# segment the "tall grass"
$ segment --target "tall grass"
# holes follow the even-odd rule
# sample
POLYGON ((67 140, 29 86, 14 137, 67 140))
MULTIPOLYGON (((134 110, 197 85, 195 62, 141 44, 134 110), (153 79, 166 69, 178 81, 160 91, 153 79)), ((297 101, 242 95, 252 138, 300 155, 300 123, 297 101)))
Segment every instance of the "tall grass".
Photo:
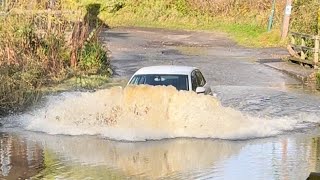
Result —
MULTIPOLYGON (((102 4, 103 11, 99 16, 112 27, 121 26, 131 26, 158 27, 175 29, 205 30, 226 32, 238 42, 243 45, 260 47, 277 46, 285 45, 286 42, 280 41, 280 34, 286 0, 276 0, 273 27, 271 32, 267 32, 267 26, 272 7, 272 0, 111 0, 107 1, 101 0, 79 0, 79 5, 85 5, 94 1, 102 4)), ((295 0, 293 6, 292 21, 291 30, 310 29, 310 24, 314 24, 314 16, 317 11, 317 7, 316 0, 295 0)))
POLYGON ((36 100, 38 96, 37 90, 44 84, 47 84, 61 76, 63 76, 63 71, 66 65, 68 56, 67 57, 68 51, 66 47, 66 43, 63 40, 63 33, 45 32, 41 32, 42 28, 36 27, 36 19, 24 16, 24 19, 19 15, 3 17, 0 20, 2 25, 0 31, 0 70, 1 74, 0 105, 0 114, 4 113, 10 110, 19 109, 30 103, 30 99, 36 100))
MULTIPOLYGON (((41 87, 58 83, 72 76, 101 73, 108 74, 107 69, 109 65, 105 50, 96 38, 90 38, 89 34, 91 29, 95 29, 97 27, 86 27, 87 23, 92 16, 87 14, 75 19, 79 20, 80 17, 83 21, 73 21, 75 18, 61 14, 32 13, 49 6, 45 3, 26 5, 27 1, 21 0, 10 6, 13 9, 9 15, 0 17, 0 83, 0 116, 11 112, 15 112, 18 110, 22 110, 27 106, 38 100, 41 94, 41 87), (24 10, 29 10, 29 13, 23 13, 24 10), (77 66, 72 66, 73 60, 77 66), (20 13, 11 13, 15 11, 20 13)), ((97 37, 98 31, 94 31, 92 36, 97 37)), ((56 4, 58 9, 60 8, 60 4, 56 4)))
MULTIPOLYGON (((268 0, 184 0, 112 0, 108 1, 98 0, 94 1, 101 3, 104 11, 99 15, 106 23, 112 27, 121 26, 131 26, 158 27, 174 29, 207 30, 228 32, 238 43, 250 46, 275 46, 280 45, 284 42, 280 42, 280 26, 282 19, 283 11, 285 4, 285 0, 276 1, 276 11, 272 32, 266 32, 268 20, 271 10, 272 1, 268 0)), ((79 0, 80 4, 85 5, 93 0, 79 0)))

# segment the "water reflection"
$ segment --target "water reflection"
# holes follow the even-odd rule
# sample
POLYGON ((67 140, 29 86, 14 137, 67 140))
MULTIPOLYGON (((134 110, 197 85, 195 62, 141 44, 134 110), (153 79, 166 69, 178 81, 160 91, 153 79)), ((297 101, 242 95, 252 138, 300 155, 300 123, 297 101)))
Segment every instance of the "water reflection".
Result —
POLYGON ((243 141, 230 141, 187 139, 176 139, 136 143, 112 141, 96 137, 82 136, 54 136, 43 134, 26 132, 24 133, 0 133, 0 140, 1 144, 0 151, 0 179, 16 179, 20 178, 43 179, 121 179, 129 177, 135 179, 195 179, 199 178, 228 179, 240 178, 251 179, 305 179, 311 171, 320 171, 320 138, 316 137, 312 138, 304 136, 294 136, 278 138, 243 141))
POLYGON ((46 136, 45 138, 39 139, 47 148, 56 153, 59 157, 63 157, 62 161, 70 163, 70 161, 83 165, 90 166, 101 166, 107 169, 115 169, 119 171, 121 175, 132 177, 142 177, 154 179, 156 178, 165 177, 179 172, 182 176, 187 173, 201 171, 205 170, 226 159, 238 153, 244 144, 219 141, 188 139, 179 139, 159 141, 131 143, 127 142, 118 142, 105 140, 89 137, 63 137, 57 138, 53 136, 46 136))
POLYGON ((316 161, 310 162, 310 166, 313 167, 314 167, 314 171, 316 172, 320 172, 320 138, 318 137, 314 138, 312 138, 312 144, 311 153, 311 157, 309 158, 312 158, 312 156, 316 158, 316 161))
POLYGON ((41 146, 34 142, 30 141, 25 141, 24 138, 17 136, 0 133, 0 179, 5 178, 11 179, 26 178, 31 177, 37 174, 44 168, 43 159, 43 151, 41 146))

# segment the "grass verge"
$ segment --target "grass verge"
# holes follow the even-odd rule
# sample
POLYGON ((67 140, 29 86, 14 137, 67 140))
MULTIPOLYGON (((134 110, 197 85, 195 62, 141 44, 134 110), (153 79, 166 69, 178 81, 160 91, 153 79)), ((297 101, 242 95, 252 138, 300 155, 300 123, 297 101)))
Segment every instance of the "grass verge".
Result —
MULTIPOLYGON (((226 14, 222 9, 227 10, 226 3, 217 3, 214 5, 221 9, 221 12, 212 12, 206 6, 206 10, 202 10, 206 4, 203 4, 203 7, 195 7, 194 2, 199 1, 177 0, 158 0, 154 1, 148 0, 139 1, 127 0, 110 1, 106 2, 102 0, 95 0, 94 3, 100 3, 103 10, 99 16, 104 21, 111 27, 127 26, 144 27, 149 27, 184 30, 198 30, 224 32, 226 33, 239 44, 251 47, 269 47, 284 46, 286 41, 280 41, 279 14, 276 13, 274 27, 271 32, 267 32, 267 20, 271 10, 268 4, 261 10, 249 7, 250 3, 244 7, 240 6, 232 6, 232 1, 228 2, 232 8, 226 14)), ((93 0, 79 0, 80 6, 84 6, 93 2, 93 0)), ((252 2, 255 4, 260 7, 259 2, 252 2)), ((276 7, 282 8, 282 3, 276 7)))
POLYGON ((266 32, 266 28, 253 23, 236 23, 224 18, 224 19, 219 18, 191 17, 172 18, 160 20, 155 20, 152 18, 145 17, 143 18, 135 17, 135 14, 130 14, 112 15, 107 13, 101 18, 105 19, 111 27, 127 26, 146 27, 150 27, 163 28, 177 30, 194 30, 207 31, 224 32, 226 33, 239 44, 250 47, 271 47, 284 46, 286 43, 286 41, 281 41, 279 31, 278 29, 274 29, 270 32, 266 32))

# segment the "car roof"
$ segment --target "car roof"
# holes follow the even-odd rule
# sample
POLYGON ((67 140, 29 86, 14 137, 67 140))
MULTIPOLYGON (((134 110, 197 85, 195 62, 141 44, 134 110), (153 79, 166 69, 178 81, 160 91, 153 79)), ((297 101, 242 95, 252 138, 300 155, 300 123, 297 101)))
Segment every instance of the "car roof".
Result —
POLYGON ((187 75, 191 74, 192 71, 197 69, 199 68, 187 66, 181 66, 169 65, 167 66, 154 66, 144 67, 138 70, 135 74, 135 75, 148 74, 178 74, 187 75))

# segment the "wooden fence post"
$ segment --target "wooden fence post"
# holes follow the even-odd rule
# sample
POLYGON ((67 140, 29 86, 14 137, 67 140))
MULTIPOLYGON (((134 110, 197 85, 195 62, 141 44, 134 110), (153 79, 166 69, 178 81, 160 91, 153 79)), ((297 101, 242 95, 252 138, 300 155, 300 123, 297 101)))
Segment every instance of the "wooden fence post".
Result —
POLYGON ((291 32, 290 35, 291 39, 291 43, 292 45, 296 45, 295 42, 296 44, 295 39, 295 38, 293 34, 291 32))
POLYGON ((314 64, 314 68, 316 69, 318 68, 319 58, 319 45, 320 47, 319 40, 319 35, 317 35, 316 37, 315 35, 315 40, 314 55, 314 60, 313 58, 314 64))
POLYGON ((292 0, 287 0, 285 10, 283 19, 281 35, 281 39, 284 40, 287 36, 289 29, 289 24, 291 12, 292 4, 292 0))

